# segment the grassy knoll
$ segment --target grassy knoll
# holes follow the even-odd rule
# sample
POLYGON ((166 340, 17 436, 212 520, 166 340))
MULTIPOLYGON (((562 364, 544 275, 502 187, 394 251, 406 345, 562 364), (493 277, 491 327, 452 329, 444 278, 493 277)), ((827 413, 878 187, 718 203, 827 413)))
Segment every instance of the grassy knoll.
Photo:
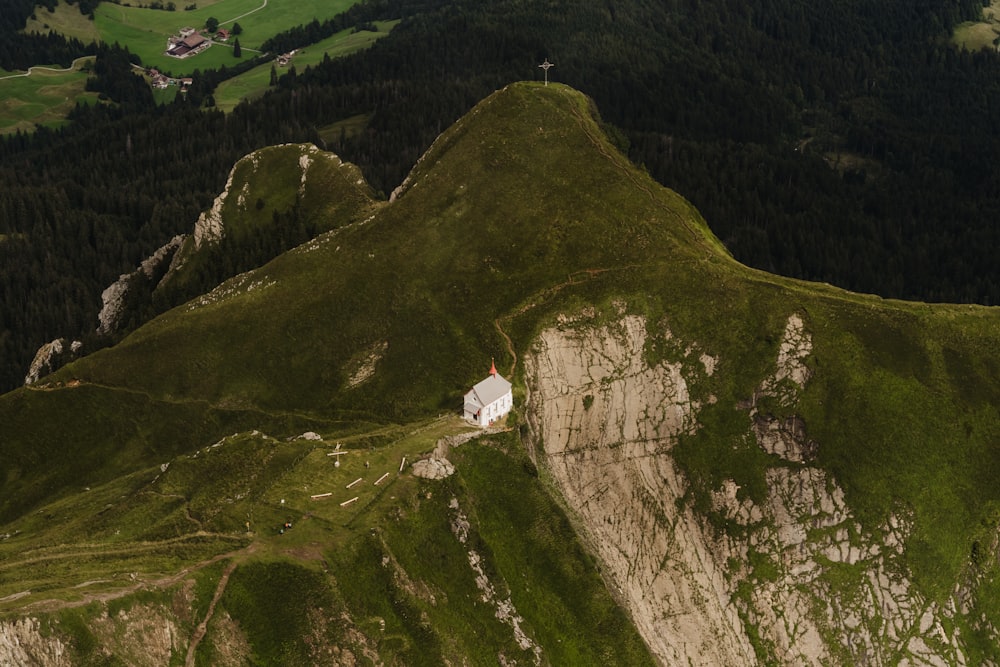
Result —
POLYGON ((336 140, 341 137, 352 137, 363 131, 367 124, 370 116, 367 114, 359 114, 331 124, 319 129, 319 133, 322 140, 328 143, 336 140))
POLYGON ((126 591, 136 577, 107 577, 108 569, 141 573, 146 581, 162 580, 180 569, 247 546, 253 540, 255 553, 280 555, 289 549, 319 540, 337 543, 350 539, 355 531, 351 524, 364 525, 363 519, 397 481, 402 456, 411 460, 434 447, 437 438, 469 428, 456 418, 397 427, 337 429, 326 433, 326 440, 276 439, 259 431, 238 433, 177 457, 160 456, 162 463, 93 487, 76 485, 72 494, 0 528, 7 537, 0 541, 0 599, 29 589, 33 595, 0 603, 0 610, 45 600, 81 601, 99 591, 126 591), (293 520, 296 530, 278 533, 284 522, 293 520), (330 491, 334 496, 313 500, 310 495, 330 491), (344 456, 326 457, 339 444, 344 456), (339 503, 353 497, 360 499, 345 508, 339 503), (363 480, 347 490, 346 485, 359 477, 363 480), (79 587, 81 582, 98 580, 93 586, 79 587), (388 472, 379 485, 373 483, 388 472))
POLYGON ((976 22, 968 21, 955 27, 952 37, 952 43, 968 50, 973 51, 984 49, 995 50, 1000 34, 1000 1, 994 0, 984 7, 981 20, 976 22))
MULTIPOLYGON (((350 54, 368 47, 375 41, 387 34, 399 21, 376 21, 378 32, 345 30, 327 39, 300 50, 296 53, 293 63, 298 71, 320 62, 326 57, 334 58, 350 54)), ((251 100, 261 95, 270 88, 270 76, 273 63, 269 62, 222 83, 215 91, 215 96, 217 107, 227 112, 232 110, 242 100, 251 100)), ((285 69, 278 69, 278 76, 284 73, 285 69)))
MULTIPOLYGON (((155 607, 186 634, 209 613, 209 601, 225 575, 220 609, 240 625, 254 659, 269 664, 314 664, 319 651, 367 648, 389 662, 398 658, 409 664, 436 664, 463 659, 486 665, 499 653, 531 658, 483 597, 468 556, 474 550, 500 601, 510 598, 521 618, 519 626, 543 647, 552 664, 651 664, 645 648, 624 613, 614 603, 557 504, 544 491, 514 432, 469 442, 452 452, 459 472, 447 481, 427 482, 399 469, 399 462, 429 452, 440 437, 471 429, 455 416, 398 426, 324 432, 322 439, 277 440, 257 431, 239 433, 156 466, 74 494, 1 529, 8 535, 0 541, 0 617, 31 608, 50 633, 73 638, 72 649, 82 661, 107 641, 87 619, 129 613, 137 606, 155 607), (467 522, 468 542, 461 542, 451 527, 461 512, 467 522), (327 453, 346 452, 339 467, 327 453), (333 493, 315 500, 311 494, 333 493)), ((197 653, 198 664, 214 664, 233 647, 222 621, 212 623, 197 653)))
POLYGON ((27 21, 23 31, 45 33, 52 32, 59 33, 69 38, 76 38, 85 43, 100 40, 100 34, 94 22, 87 16, 81 13, 78 6, 59 0, 52 11, 40 6, 36 7, 34 14, 27 21))
POLYGON ((357 168, 343 163, 333 155, 319 151, 311 144, 270 147, 255 152, 239 161, 233 168, 232 179, 237 185, 224 199, 218 211, 226 234, 221 241, 196 248, 194 238, 189 238, 179 252, 176 267, 157 290, 157 295, 175 304, 196 296, 235 274, 260 266, 284 251, 319 234, 369 217, 379 205, 357 168), (219 266, 229 263, 229 272, 220 272, 219 266))
POLYGON ((357 0, 336 0, 332 2, 285 0, 269 0, 265 8, 260 0, 223 0, 209 6, 199 6, 198 10, 170 12, 103 3, 95 11, 95 24, 102 40, 108 43, 119 42, 141 57, 144 65, 157 67, 176 75, 189 74, 195 70, 229 66, 241 61, 232 55, 232 39, 227 43, 217 43, 201 54, 182 60, 163 55, 169 37, 185 26, 201 28, 210 16, 218 19, 220 27, 231 27, 233 22, 239 22, 244 32, 239 36, 244 58, 252 57, 256 48, 268 38, 286 29, 318 19, 330 18, 352 6, 357 0))
POLYGON ((63 71, 55 65, 54 69, 34 68, 29 76, 18 76, 11 74, 0 74, 0 133, 34 130, 35 125, 51 125, 63 122, 68 112, 74 108, 77 102, 94 102, 98 94, 84 91, 88 74, 79 69, 87 60, 81 60, 76 62, 76 70, 63 71))

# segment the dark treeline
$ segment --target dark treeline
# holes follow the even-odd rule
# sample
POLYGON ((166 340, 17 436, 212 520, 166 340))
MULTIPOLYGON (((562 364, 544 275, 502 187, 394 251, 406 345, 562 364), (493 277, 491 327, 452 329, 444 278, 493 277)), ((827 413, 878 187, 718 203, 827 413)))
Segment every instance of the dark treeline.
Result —
POLYGON ((208 292, 228 278, 263 265, 275 257, 315 237, 325 226, 303 214, 297 201, 291 208, 283 212, 273 211, 271 226, 255 227, 235 235, 231 234, 225 236, 217 243, 201 248, 197 257, 189 261, 185 268, 186 273, 182 284, 176 279, 158 287, 154 293, 157 281, 149 281, 150 299, 137 298, 131 305, 136 314, 128 313, 136 322, 140 323, 161 312, 208 292))
POLYGON ((112 99, 125 113, 151 109, 154 105, 152 91, 143 78, 134 75, 133 68, 142 60, 116 45, 111 47, 102 44, 97 49, 97 55, 91 76, 86 83, 86 90, 99 92, 102 99, 112 99))
POLYGON ((122 51, 101 53, 103 81, 93 83, 109 94, 135 95, 124 103, 76 108, 72 125, 59 130, 39 129, 30 136, 19 133, 0 143, 0 289, 0 357, 3 361, 0 385, 6 390, 21 382, 37 346, 57 337, 68 336, 84 339, 90 351, 102 343, 94 339, 101 291, 175 234, 190 231, 199 214, 221 189, 234 162, 254 148, 292 141, 319 141, 312 127, 287 117, 263 122, 242 110, 229 115, 198 108, 181 97, 171 106, 153 107, 148 91, 115 77, 116 72, 139 84, 143 81, 126 70, 128 58, 122 51))
MULTIPOLYGON (((333 148, 362 167, 375 186, 389 192, 433 138, 481 97, 510 80, 541 76, 536 65, 546 56, 557 64, 550 74, 592 95, 606 120, 621 128, 631 144, 629 155, 661 181, 689 197, 740 261, 783 274, 834 283, 851 289, 910 299, 1000 304, 1000 278, 992 250, 1000 243, 999 202, 990 184, 1000 182, 996 160, 1000 147, 992 129, 1000 118, 1000 62, 995 54, 959 52, 943 39, 955 23, 980 11, 980 4, 843 2, 821 7, 792 0, 750 3, 720 0, 676 5, 637 2, 587 6, 454 3, 407 20, 392 36, 361 57, 327 62, 297 78, 296 108, 323 122, 323 109, 339 114, 376 108, 367 133, 333 148)), ((267 103, 287 104, 288 91, 267 103)))
MULTIPOLYGON (((993 258, 998 244, 998 142, 992 135, 1000 113, 1000 62, 994 53, 960 53, 945 41, 953 25, 980 12, 980 2, 836 0, 820 5, 799 0, 688 0, 591 3, 464 0, 370 0, 335 21, 311 24, 273 38, 270 48, 279 51, 301 46, 316 36, 378 19, 404 18, 394 32, 364 52, 282 76, 275 91, 226 115, 199 108, 225 73, 202 75, 188 98, 158 109, 139 100, 127 114, 119 104, 78 110, 72 127, 11 137, 0 146, 0 334, 0 388, 18 384, 37 345, 56 337, 93 331, 102 289, 174 234, 186 232, 222 186, 233 161, 250 150, 281 141, 318 140, 317 129, 358 113, 370 115, 365 132, 335 140, 328 147, 360 166, 374 187, 388 194, 436 136, 487 94, 511 81, 543 77, 537 65, 546 57, 556 64, 549 76, 591 94, 606 121, 617 128, 632 159, 692 201, 739 260, 768 270, 894 297, 1000 304, 1000 269, 993 258)), ((129 84, 102 87, 112 100, 127 95, 129 84)), ((101 71, 118 72, 122 65, 110 63, 101 71)))

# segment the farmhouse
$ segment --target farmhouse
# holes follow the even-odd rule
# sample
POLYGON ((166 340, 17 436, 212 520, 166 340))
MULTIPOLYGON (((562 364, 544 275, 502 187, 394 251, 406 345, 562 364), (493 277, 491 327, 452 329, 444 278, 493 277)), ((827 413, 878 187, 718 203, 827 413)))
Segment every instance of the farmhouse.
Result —
POLYGON ((206 49, 211 45, 211 41, 201 34, 195 33, 179 39, 172 36, 168 42, 168 47, 165 55, 180 58, 185 58, 196 54, 206 49))
POLYGON ((215 37, 218 41, 222 41, 224 42, 228 40, 230 36, 230 32, 224 28, 220 28, 216 33, 215 37))
POLYGON ((488 426, 499 420, 509 413, 513 405, 511 383, 498 374, 494 363, 492 363, 489 376, 475 385, 464 397, 464 418, 483 427, 488 426))

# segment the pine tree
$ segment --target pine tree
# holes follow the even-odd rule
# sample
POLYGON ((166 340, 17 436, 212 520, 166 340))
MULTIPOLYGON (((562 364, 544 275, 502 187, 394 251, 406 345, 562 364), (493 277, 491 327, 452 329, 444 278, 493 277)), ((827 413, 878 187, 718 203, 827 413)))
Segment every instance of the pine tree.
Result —
POLYGON ((234 57, 239 58, 242 56, 241 47, 238 37, 234 42, 233 49, 233 53, 234 57))

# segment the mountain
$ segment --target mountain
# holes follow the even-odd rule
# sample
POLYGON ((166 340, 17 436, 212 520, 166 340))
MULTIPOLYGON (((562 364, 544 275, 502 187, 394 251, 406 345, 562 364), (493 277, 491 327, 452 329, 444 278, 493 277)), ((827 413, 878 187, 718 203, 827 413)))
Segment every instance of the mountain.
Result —
MULTIPOLYGON (((326 213, 330 231, 150 321, 119 343, 0 398, 2 496, 0 500, 0 655, 17 663, 139 662, 141 647, 155 664, 331 663, 676 664, 980 664, 997 660, 1000 430, 1000 310, 891 301, 751 270, 732 259, 690 203, 656 183, 614 148, 590 99, 565 86, 521 83, 496 91, 437 139, 386 205, 377 205, 358 181, 345 220, 326 213), (481 434, 456 418, 464 391, 484 376, 490 357, 514 384, 516 408, 505 429, 481 434)), ((235 171, 222 207, 251 180, 235 171)), ((275 179, 302 178, 285 165, 275 179)), ((248 184, 244 203, 259 199, 248 184)))

